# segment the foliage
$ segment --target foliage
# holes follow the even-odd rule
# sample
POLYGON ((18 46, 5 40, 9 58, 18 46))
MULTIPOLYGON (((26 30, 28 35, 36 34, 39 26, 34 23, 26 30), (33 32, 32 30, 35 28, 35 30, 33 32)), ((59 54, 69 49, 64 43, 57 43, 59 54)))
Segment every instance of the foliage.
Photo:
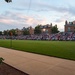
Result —
POLYGON ((16 29, 12 29, 10 30, 5 30, 3 31, 4 35, 11 35, 12 32, 12 35, 17 36, 16 29))
POLYGON ((2 35, 2 31, 0 31, 0 35, 2 35))
POLYGON ((29 35, 29 30, 23 30, 23 35, 29 35))
POLYGON ((1 56, 0 59, 0 65, 4 60, 1 56))
POLYGON ((8 31, 6 30, 5 29, 3 33, 5 34, 2 35, 8 35, 8 31))
POLYGON ((34 30, 34 33, 37 34, 41 34, 41 31, 40 26, 42 25, 37 25, 34 30))
POLYGON ((54 34, 59 32, 56 24, 55 26, 53 26, 51 30, 53 34, 54 34))
POLYGON ((9 30, 8 34, 11 35, 12 32, 12 35, 16 35, 16 30, 14 29, 10 29, 12 30, 9 30))

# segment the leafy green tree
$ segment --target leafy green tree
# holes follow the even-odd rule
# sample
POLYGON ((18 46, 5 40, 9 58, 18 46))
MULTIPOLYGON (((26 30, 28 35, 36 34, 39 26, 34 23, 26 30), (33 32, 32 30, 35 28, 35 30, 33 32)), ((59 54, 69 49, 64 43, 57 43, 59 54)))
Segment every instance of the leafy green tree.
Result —
POLYGON ((29 35, 29 30, 25 29, 27 30, 23 30, 23 35, 29 35))
POLYGON ((37 25, 34 30, 34 34, 41 34, 41 31, 40 26, 42 25, 37 25))
POLYGON ((4 30, 3 34, 4 32, 4 35, 11 35, 12 32, 12 35, 16 36, 16 30, 14 29, 10 29, 12 30, 4 30))
POLYGON ((53 34, 60 32, 59 31, 57 27, 57 25, 53 26, 51 30, 53 34))
POLYGON ((8 35, 8 31, 6 30, 4 30, 3 35, 8 35))
POLYGON ((0 35, 2 35, 2 31, 0 31, 0 35))
POLYGON ((0 64, 3 63, 4 60, 1 56, 0 59, 0 64))
POLYGON ((12 30, 9 30, 8 34, 11 35, 17 36, 16 35, 16 30, 14 29, 10 29, 12 30))

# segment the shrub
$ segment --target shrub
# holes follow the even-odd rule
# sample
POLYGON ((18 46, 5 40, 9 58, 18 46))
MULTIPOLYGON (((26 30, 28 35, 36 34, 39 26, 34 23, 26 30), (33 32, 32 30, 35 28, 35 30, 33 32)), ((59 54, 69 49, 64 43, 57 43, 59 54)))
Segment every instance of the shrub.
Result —
POLYGON ((0 59, 0 65, 4 60, 1 56, 0 59))

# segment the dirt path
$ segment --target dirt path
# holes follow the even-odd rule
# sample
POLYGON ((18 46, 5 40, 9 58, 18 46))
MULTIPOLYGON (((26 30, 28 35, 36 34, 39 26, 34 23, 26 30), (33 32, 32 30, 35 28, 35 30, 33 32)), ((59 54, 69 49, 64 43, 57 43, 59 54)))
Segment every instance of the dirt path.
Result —
POLYGON ((9 65, 5 63, 1 63, 3 64, 0 64, 0 75, 29 75, 25 73, 17 69, 16 69, 9 65))

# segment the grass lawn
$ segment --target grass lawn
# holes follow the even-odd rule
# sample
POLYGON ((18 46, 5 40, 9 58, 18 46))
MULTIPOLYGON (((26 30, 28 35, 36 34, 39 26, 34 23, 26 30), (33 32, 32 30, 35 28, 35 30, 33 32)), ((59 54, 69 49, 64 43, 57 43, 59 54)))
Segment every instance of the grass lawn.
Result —
MULTIPOLYGON (((75 60, 75 41, 37 41, 33 40, 35 41, 31 40, 12 40, 12 48, 17 50, 21 50, 24 51, 31 52, 35 53, 40 54, 51 56, 62 58, 73 60, 75 60)), ((9 40, 0 40, 0 46, 2 47, 11 48, 11 41, 9 40)))

